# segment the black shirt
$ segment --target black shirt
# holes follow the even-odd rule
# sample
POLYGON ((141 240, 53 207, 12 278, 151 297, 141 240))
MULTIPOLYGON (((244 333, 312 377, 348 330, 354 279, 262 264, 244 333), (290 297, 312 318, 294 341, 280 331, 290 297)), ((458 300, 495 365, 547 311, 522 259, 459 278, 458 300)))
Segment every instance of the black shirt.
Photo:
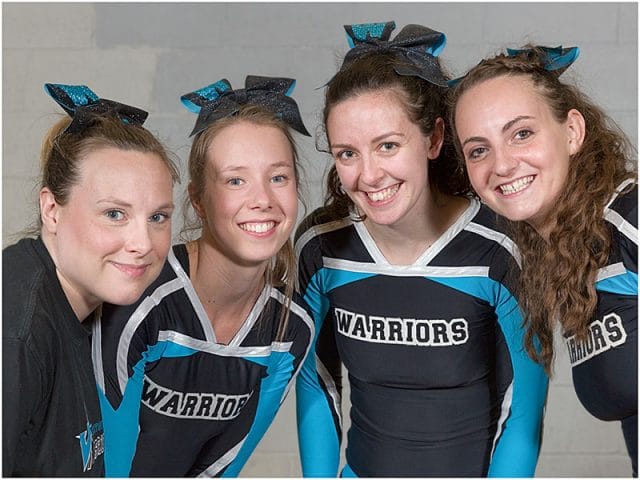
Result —
POLYGON ((3 250, 3 437, 3 476, 104 476, 103 453, 103 428, 91 359, 90 332, 77 318, 63 291, 56 274, 55 266, 43 242, 40 238, 23 240, 3 250))

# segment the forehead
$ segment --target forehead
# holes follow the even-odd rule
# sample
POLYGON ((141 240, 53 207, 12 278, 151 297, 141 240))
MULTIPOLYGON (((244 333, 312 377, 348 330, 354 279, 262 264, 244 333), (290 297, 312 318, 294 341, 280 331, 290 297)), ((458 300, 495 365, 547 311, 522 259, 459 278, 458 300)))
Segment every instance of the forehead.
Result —
POLYGON ((72 188, 76 191, 82 191, 91 196, 109 196, 114 195, 129 198, 141 193, 166 194, 170 196, 173 188, 173 181, 170 171, 162 159, 156 153, 134 151, 108 147, 90 152, 81 159, 78 165, 79 177, 76 183, 72 188))
POLYGON ((500 103, 506 106, 513 105, 528 104, 534 106, 546 106, 546 99, 540 94, 530 78, 522 75, 514 76, 502 76, 489 79, 480 82, 468 89, 460 98, 456 107, 459 112, 470 104, 492 103, 493 104, 500 103))
POLYGON ((263 124, 245 120, 241 120, 225 127, 218 132, 211 141, 207 149, 207 163, 217 168, 224 168, 229 165, 248 166, 265 163, 284 162, 294 164, 293 146, 284 131, 279 126, 263 124))
POLYGON ((410 128, 412 125, 418 128, 411 120, 406 109, 406 105, 395 92, 389 89, 365 92, 348 98, 338 103, 330 110, 327 120, 327 127, 332 137, 341 136, 357 136, 378 129, 410 128))
POLYGON ((456 129, 460 131, 470 126, 487 126, 490 122, 499 125, 518 116, 529 116, 541 119, 553 118, 547 99, 541 94, 528 77, 517 74, 517 76, 503 76, 485 80, 471 87, 461 95, 455 107, 456 129))
POLYGON ((114 147, 103 147, 91 151, 85 154, 80 160, 78 164, 78 168, 83 178, 88 179, 105 175, 118 175, 124 177, 131 175, 142 175, 147 174, 150 176, 159 172, 169 174, 169 169, 160 156, 155 153, 121 149, 114 147))

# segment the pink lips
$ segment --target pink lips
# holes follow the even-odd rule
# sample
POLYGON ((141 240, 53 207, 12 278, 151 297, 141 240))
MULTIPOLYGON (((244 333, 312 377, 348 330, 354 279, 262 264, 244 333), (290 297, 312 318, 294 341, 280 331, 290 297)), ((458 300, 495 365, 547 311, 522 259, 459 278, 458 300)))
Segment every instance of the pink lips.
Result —
POLYGON ((114 262, 111 263, 119 270, 129 276, 133 278, 138 278, 144 275, 146 271, 150 264, 140 265, 125 264, 114 262))

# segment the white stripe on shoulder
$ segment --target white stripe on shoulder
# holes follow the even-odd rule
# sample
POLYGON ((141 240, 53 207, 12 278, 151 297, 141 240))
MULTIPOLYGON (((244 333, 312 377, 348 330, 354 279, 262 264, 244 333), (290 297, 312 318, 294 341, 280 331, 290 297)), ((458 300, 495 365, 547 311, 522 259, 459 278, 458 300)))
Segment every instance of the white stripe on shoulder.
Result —
POLYGON ((481 266, 449 267, 416 265, 394 265, 388 264, 384 265, 371 263, 358 262, 326 257, 323 257, 323 263, 325 267, 357 273, 365 273, 378 274, 396 277, 415 277, 420 276, 443 277, 474 276, 472 277, 487 277, 489 273, 489 267, 481 266))
POLYGON ((304 247, 310 240, 319 235, 346 227, 353 223, 349 216, 338 220, 314 226, 310 228, 298 238, 295 244, 295 252, 296 258, 299 258, 301 252, 304 247))
MULTIPOLYGON (((315 334, 315 325, 312 319, 309 315, 305 309, 292 300, 290 303, 290 308, 291 312, 299 316, 310 330, 310 338, 314 338, 315 334)), ((284 306, 286 305, 286 298, 280 291, 272 287, 271 296, 284 306)))
POLYGON ((505 248, 515 260, 520 268, 521 266, 521 258, 519 250, 516 244, 505 234, 474 222, 470 222, 466 229, 466 230, 486 238, 494 241, 505 248))
POLYGON ((600 281, 623 274, 627 271, 622 262, 617 262, 619 263, 611 264, 599 269, 597 274, 596 281, 600 281))
POLYGON ((608 208, 629 185, 634 184, 636 183, 636 179, 633 178, 629 178, 624 181, 619 185, 616 188, 614 193, 608 202, 605 207, 605 211, 608 208))
POLYGON ((605 209, 604 218, 616 227, 618 231, 631 240, 634 244, 638 245, 638 229, 629 222, 622 217, 619 213, 609 208, 605 209))

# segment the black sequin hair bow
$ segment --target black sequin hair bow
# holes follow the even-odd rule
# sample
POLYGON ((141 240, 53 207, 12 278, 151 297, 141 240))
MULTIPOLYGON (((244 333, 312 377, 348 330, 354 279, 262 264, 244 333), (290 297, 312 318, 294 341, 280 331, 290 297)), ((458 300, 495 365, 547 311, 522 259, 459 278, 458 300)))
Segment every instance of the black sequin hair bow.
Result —
POLYGON ((85 85, 69 85, 45 83, 45 92, 55 100, 73 120, 63 133, 80 134, 95 121, 96 117, 103 117, 112 116, 118 118, 125 124, 143 125, 148 116, 147 112, 138 108, 110 100, 100 98, 85 85))
MULTIPOLYGON (((580 51, 578 47, 573 47, 563 48, 562 46, 554 47, 536 46, 532 48, 516 49, 507 48, 506 55, 509 57, 523 56, 528 59, 532 60, 537 57, 537 61, 541 63, 542 68, 547 71, 552 72, 558 77, 564 73, 575 61, 578 58, 580 51)), ((467 76, 465 75, 449 81, 449 86, 454 87, 467 76)))
POLYGON ((250 75, 246 77, 244 89, 233 90, 227 79, 222 79, 215 83, 193 92, 181 96, 181 100, 186 108, 199 114, 190 136, 200 133, 212 123, 223 118, 235 115, 240 110, 241 106, 249 104, 261 106, 274 114, 292 128, 304 135, 311 136, 304 125, 297 105, 294 99, 289 96, 292 92, 296 83, 294 79, 274 77, 267 77, 250 75))
POLYGON ((390 36, 396 25, 394 21, 382 23, 376 23, 345 25, 348 41, 351 48, 346 54, 340 70, 346 69, 354 60, 366 54, 395 52, 408 61, 393 68, 398 75, 409 76, 414 76, 441 87, 448 87, 447 80, 443 74, 438 62, 437 57, 444 48, 446 43, 446 38, 445 34, 421 25, 411 24, 406 26, 397 34, 393 40, 389 40, 390 36))

